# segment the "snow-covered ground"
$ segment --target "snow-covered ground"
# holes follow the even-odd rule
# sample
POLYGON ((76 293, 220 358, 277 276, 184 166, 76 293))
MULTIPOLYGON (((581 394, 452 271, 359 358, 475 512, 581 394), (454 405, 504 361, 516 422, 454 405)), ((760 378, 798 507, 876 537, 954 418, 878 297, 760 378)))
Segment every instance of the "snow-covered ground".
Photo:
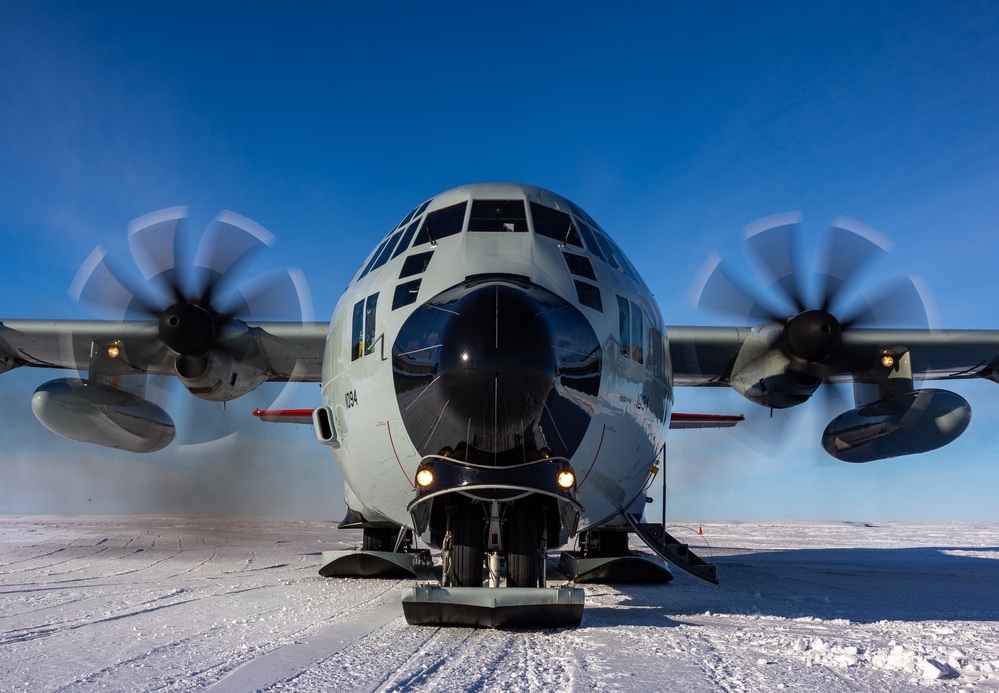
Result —
POLYGON ((692 542, 709 541, 722 586, 718 589, 681 574, 666 586, 586 586, 587 607, 579 629, 529 632, 411 627, 404 622, 399 598, 404 581, 323 579, 317 573, 321 550, 357 545, 360 535, 324 522, 265 518, 63 517, 0 517, 0 690, 421 690, 674 690, 678 691, 837 690, 999 690, 999 525, 984 523, 856 523, 769 521, 704 524, 702 539, 693 528, 670 530, 692 542))

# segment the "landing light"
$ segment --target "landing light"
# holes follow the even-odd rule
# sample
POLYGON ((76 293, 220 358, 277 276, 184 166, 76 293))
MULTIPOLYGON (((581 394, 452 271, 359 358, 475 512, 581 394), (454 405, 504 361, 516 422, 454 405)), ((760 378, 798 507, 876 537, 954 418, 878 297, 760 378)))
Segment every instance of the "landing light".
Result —
POLYGON ((460 357, 463 363, 464 362, 468 362, 470 358, 468 353, 467 352, 463 352, 460 357))
POLYGON ((572 488, 575 482, 575 477, 573 472, 568 470, 563 470, 558 472, 556 479, 557 483, 561 488, 566 489, 572 488))
POLYGON ((888 354, 882 356, 881 362, 884 367, 889 368, 894 365, 894 360, 892 356, 888 354))
POLYGON ((107 349, 107 353, 110 358, 114 359, 118 357, 120 353, 120 350, 118 346, 112 346, 107 349))
POLYGON ((426 488, 432 484, 434 480, 434 475, 432 470, 428 468, 421 468, 416 475, 416 482, 419 487, 426 488))

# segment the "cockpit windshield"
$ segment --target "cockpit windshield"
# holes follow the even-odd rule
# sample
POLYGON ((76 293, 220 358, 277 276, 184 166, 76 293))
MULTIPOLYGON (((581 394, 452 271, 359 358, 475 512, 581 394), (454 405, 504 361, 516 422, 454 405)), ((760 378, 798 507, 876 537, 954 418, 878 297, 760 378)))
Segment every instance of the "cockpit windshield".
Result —
POLYGON ((473 232, 527 232, 528 228, 524 200, 473 200, 468 231, 473 232))
MULTIPOLYGON (((436 246, 438 240, 464 232, 477 233, 526 233, 531 231, 540 236, 558 241, 560 248, 573 247, 584 254, 566 261, 580 264, 586 253, 641 284, 634 268, 619 248, 588 213, 571 201, 542 194, 542 201, 532 200, 529 192, 521 199, 475 199, 475 189, 469 199, 427 212, 435 198, 442 202, 449 197, 454 200, 455 196, 445 194, 427 201, 411 211, 378 247, 359 273, 359 279, 385 265, 388 261, 426 244, 436 246)), ((569 270, 574 274, 591 279, 592 267, 588 273, 583 273, 576 268, 569 270)), ((516 198, 515 191, 501 193, 516 198)))

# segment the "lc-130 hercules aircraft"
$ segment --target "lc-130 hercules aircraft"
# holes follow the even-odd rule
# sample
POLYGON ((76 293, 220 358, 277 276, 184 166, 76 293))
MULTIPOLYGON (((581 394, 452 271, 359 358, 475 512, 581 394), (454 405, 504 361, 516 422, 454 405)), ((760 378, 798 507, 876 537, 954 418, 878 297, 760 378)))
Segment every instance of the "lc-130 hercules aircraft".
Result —
POLYGON ((721 263, 705 271, 700 302, 748 317, 753 327, 667 327, 647 286, 609 235, 582 208, 547 190, 516 184, 477 184, 451 189, 417 206, 376 246, 343 293, 329 323, 254 320, 277 292, 301 293, 301 281, 288 273, 235 290, 233 278, 254 249, 273 241, 267 231, 240 216, 222 212, 203 238, 189 267, 178 259, 180 208, 150 214, 131 223, 128 243, 143 280, 131 280, 97 250, 78 274, 73 291, 83 303, 99 304, 119 317, 110 321, 3 320, 0 324, 0 373, 19 366, 79 369, 86 377, 55 379, 38 387, 31 404, 39 420, 57 434, 79 441, 138 452, 159 451, 175 438, 172 418, 144 394, 148 375, 173 375, 197 398, 224 403, 269 382, 321 382, 321 403, 313 410, 257 410, 263 420, 311 423, 318 441, 330 447, 343 475, 348 512, 342 526, 363 529, 362 549, 324 553, 322 576, 434 575, 429 550, 416 548, 417 539, 441 551, 440 582, 416 582, 403 590, 403 608, 409 623, 553 627, 579 624, 584 594, 575 582, 668 581, 666 562, 714 584, 715 570, 642 513, 668 428, 732 425, 742 418, 673 414, 676 386, 729 386, 757 405, 775 410, 802 404, 828 382, 853 382, 856 407, 832 419, 820 440, 829 455, 848 462, 864 462, 933 450, 958 438, 970 421, 970 405, 959 395, 940 389, 915 389, 913 381, 978 377, 999 380, 999 332, 865 327, 895 313, 897 289, 874 301, 850 301, 862 269, 885 248, 879 237, 847 221, 834 226, 814 287, 808 289, 793 254, 796 219, 778 217, 746 230, 745 246, 765 289, 752 292, 721 263), (559 569, 570 581, 546 587, 546 552, 577 536, 579 550, 563 552, 559 569), (629 552, 629 532, 641 538, 657 556, 629 552))

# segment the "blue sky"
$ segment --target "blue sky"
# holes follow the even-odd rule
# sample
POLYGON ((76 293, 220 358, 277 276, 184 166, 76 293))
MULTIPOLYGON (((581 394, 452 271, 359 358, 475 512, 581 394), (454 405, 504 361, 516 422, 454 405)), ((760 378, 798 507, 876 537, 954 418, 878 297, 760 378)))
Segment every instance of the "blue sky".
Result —
MULTIPOLYGON (((188 205, 196 229, 227 208, 259 222, 280 239, 266 263, 302 267, 312 290, 317 320, 329 317, 341 290, 374 244, 414 205, 443 190, 468 182, 507 180, 536 184, 563 194, 587 209, 623 246, 656 295, 668 324, 724 324, 724 319, 694 311, 688 292, 703 261, 712 251, 738 261, 741 228, 762 216, 799 209, 812 237, 840 214, 860 220, 896 241, 886 269, 925 277, 946 328, 996 328, 989 301, 999 293, 993 257, 999 248, 999 13, 991 3, 625 3, 513 3, 499 5, 298 3, 285 10, 243 3, 13 3, 0 26, 0 315, 6 318, 89 318, 66 294, 78 267, 98 243, 123 253, 128 221, 163 207, 188 205)), ((315 444, 310 429, 247 422, 249 409, 276 396, 271 390, 231 403, 225 421, 241 431, 223 455, 210 446, 188 446, 141 458, 64 441, 46 432, 30 413, 30 394, 50 373, 21 370, 0 378, 6 419, 0 511, 103 512, 250 511, 338 518, 341 486, 329 453, 315 444)), ((957 383, 975 412, 971 427, 959 441, 935 453, 861 466, 833 464, 817 444, 827 418, 819 405, 805 404, 775 457, 722 432, 680 432, 670 436, 668 514, 674 518, 823 517, 847 519, 934 518, 999 520, 992 490, 999 487, 999 391, 994 383, 957 383)), ((687 391, 677 394, 678 411, 750 412, 751 405, 732 392, 687 391)), ((302 387, 288 394, 293 405, 314 406, 319 389, 302 387)), ((191 416, 182 397, 169 405, 180 422, 191 416)))

